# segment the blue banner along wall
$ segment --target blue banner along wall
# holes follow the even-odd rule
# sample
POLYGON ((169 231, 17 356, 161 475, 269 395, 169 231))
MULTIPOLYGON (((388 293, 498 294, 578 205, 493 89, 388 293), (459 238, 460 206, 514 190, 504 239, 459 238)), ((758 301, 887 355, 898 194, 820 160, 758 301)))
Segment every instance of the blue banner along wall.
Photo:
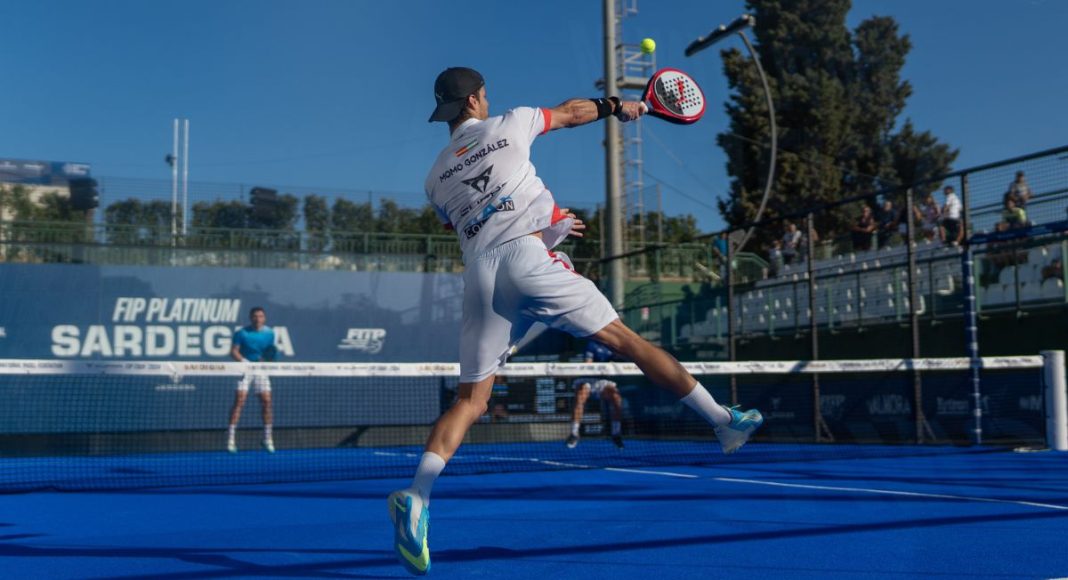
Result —
POLYGON ((68 265, 4 265, 0 265, 0 358, 39 358, 140 360, 227 360, 233 331, 248 323, 248 310, 256 305, 267 309, 268 325, 276 329, 280 359, 307 362, 388 362, 457 361, 462 297, 461 275, 387 272, 343 272, 287 270, 68 265))

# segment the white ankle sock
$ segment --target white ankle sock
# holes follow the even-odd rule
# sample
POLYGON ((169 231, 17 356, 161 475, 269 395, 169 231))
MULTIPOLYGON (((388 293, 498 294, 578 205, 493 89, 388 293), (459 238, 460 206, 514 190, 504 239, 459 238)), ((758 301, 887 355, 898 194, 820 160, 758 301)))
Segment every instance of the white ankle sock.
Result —
POLYGON ((699 383, 697 383, 691 393, 681 399, 680 401, 695 411, 703 418, 714 426, 721 426, 728 425, 731 421, 731 414, 722 405, 718 404, 709 392, 699 383))
POLYGON ((431 490, 436 479, 443 470, 445 466, 445 462, 443 458, 436 454, 431 452, 424 452, 421 459, 414 477, 410 488, 419 494, 424 504, 429 506, 429 501, 431 490))
POLYGON ((580 423, 578 422, 573 422, 571 425, 571 435, 575 437, 579 437, 580 427, 580 423))
POLYGON ((229 440, 234 440, 236 435, 236 425, 230 425, 228 429, 228 432, 229 440))
POLYGON ((269 424, 264 426, 264 436, 265 440, 271 440, 272 438, 272 425, 269 424))

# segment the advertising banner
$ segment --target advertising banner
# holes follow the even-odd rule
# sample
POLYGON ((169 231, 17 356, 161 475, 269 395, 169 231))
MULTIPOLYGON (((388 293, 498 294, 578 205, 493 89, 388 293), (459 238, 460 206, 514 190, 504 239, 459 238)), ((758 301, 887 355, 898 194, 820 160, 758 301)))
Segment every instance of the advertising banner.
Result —
POLYGON ((341 272, 257 269, 181 268, 120 266, 4 264, 0 266, 0 358, 150 360, 227 360, 234 331, 248 324, 249 309, 258 306, 266 309, 267 325, 275 330, 279 360, 318 362, 457 362, 463 282, 459 274, 433 274, 400 272, 341 272))

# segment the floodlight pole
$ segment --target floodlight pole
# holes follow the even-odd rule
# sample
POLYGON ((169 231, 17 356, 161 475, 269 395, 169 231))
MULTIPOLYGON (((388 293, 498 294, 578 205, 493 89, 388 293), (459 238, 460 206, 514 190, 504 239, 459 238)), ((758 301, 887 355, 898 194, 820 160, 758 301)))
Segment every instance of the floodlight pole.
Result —
MULTIPOLYGON (((694 40, 685 50, 685 56, 690 57, 735 33, 741 37, 756 67, 763 86, 768 110, 771 142, 770 149, 770 159, 763 197, 753 222, 759 222, 763 215, 774 182, 777 154, 777 130, 775 110, 769 84, 758 54, 743 30, 755 26, 755 16, 744 14, 727 25, 721 25, 706 36, 694 40)), ((755 227, 750 227, 738 244, 736 251, 741 252, 754 231, 755 227)))
MULTIPOLYGON (((606 185, 605 224, 607 248, 602 245, 602 258, 613 257, 607 263, 608 298, 615 308, 622 308, 624 301, 624 260, 617 257, 624 253, 622 232, 623 224, 621 198, 621 168, 620 131, 619 124, 610 119, 605 123, 606 173, 606 185)), ((617 71, 616 52, 617 47, 615 0, 603 0, 604 28, 604 85, 605 97, 615 96, 617 71)))

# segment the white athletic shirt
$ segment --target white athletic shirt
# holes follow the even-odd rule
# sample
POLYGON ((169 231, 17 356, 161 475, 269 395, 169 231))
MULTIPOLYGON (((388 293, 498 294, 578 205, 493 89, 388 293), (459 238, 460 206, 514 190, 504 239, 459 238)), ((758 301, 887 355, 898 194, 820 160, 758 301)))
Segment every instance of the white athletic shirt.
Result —
POLYGON ((458 235, 465 261, 501 244, 525 235, 541 231, 547 247, 552 248, 566 237, 572 222, 561 213, 551 194, 538 177, 530 158, 530 148, 535 138, 550 129, 551 112, 546 109, 519 107, 499 116, 484 120, 470 119, 461 124, 452 134, 450 142, 438 156, 425 182, 427 196, 444 224, 453 228, 458 235))
POLYGON ((945 219, 956 220, 960 220, 962 211, 962 205, 960 199, 955 193, 951 192, 945 196, 945 202, 943 212, 943 216, 945 219))

